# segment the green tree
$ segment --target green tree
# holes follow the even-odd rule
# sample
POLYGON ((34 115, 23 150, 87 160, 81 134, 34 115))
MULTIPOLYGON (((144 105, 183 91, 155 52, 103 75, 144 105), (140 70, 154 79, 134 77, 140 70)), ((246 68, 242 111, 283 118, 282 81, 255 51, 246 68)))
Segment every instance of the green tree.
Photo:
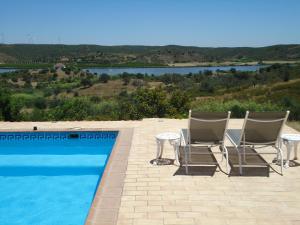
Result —
POLYGON ((131 78, 129 74, 128 73, 124 73, 120 75, 120 76, 123 81, 123 85, 128 85, 130 82, 131 78))
POLYGON ((0 89, 0 120, 9 121, 11 121, 12 120, 11 113, 10 96, 10 93, 8 91, 0 89))
POLYGON ((91 87, 93 83, 92 83, 91 79, 85 78, 81 79, 81 82, 80 82, 82 86, 87 87, 91 87))
POLYGON ((73 99, 66 99, 62 104, 55 108, 54 113, 54 119, 57 120, 83 120, 88 118, 91 114, 92 110, 91 105, 92 105, 90 101, 86 98, 75 98, 73 99))
POLYGON ((162 117, 166 116, 169 108, 169 104, 168 104, 166 92, 165 93, 162 89, 158 88, 159 89, 140 89, 133 94, 132 97, 132 103, 131 103, 135 108, 134 112, 139 114, 138 118, 139 117, 162 117))
POLYGON ((102 83, 106 83, 110 80, 110 76, 107 74, 101 74, 99 78, 99 81, 102 83))
POLYGON ((172 108, 173 107, 175 110, 177 115, 183 114, 187 114, 189 109, 190 109, 191 97, 185 92, 178 90, 172 93, 169 101, 172 108))

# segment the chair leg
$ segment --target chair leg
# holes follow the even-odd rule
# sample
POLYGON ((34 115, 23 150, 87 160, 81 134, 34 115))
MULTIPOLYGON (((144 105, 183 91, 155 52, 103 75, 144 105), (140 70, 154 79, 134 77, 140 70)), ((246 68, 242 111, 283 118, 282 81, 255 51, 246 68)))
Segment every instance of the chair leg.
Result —
POLYGON ((297 155, 297 151, 299 142, 295 142, 294 145, 294 160, 297 160, 298 159, 297 155))
POLYGON ((285 166, 285 168, 289 168, 290 154, 292 150, 292 143, 289 141, 286 142, 287 150, 287 156, 285 166))
POLYGON ((226 171, 228 175, 229 173, 229 164, 228 151, 225 146, 224 148, 226 160, 226 171))
POLYGON ((283 154, 281 148, 278 148, 277 151, 279 153, 280 157, 280 163, 281 171, 281 175, 283 175, 283 165, 284 167, 283 163, 284 165, 283 158, 283 154))
POLYGON ((186 148, 189 148, 185 146, 185 152, 184 150, 185 154, 185 171, 187 175, 188 173, 188 149, 186 148))
POLYGON ((246 163, 246 148, 244 144, 243 146, 243 163, 247 164, 246 163))
MULTIPOLYGON (((277 144, 278 148, 280 148, 281 150, 282 146, 282 142, 283 142, 281 138, 280 140, 278 140, 277 144)), ((279 162, 279 152, 277 149, 277 155, 276 158, 278 164, 279 162)))
POLYGON ((242 165, 242 160, 241 155, 238 149, 237 150, 238 155, 239 167, 239 172, 241 176, 243 174, 242 165))

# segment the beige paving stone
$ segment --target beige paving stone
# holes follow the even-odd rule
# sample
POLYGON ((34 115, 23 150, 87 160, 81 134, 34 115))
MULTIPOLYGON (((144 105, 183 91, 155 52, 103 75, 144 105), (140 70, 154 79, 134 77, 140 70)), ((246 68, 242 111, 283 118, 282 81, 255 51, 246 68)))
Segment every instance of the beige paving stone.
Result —
POLYGON ((133 213, 119 213, 119 219, 132 219, 145 218, 147 217, 147 213, 143 212, 137 212, 133 213))
POLYGON ((148 212, 147 218, 148 217, 150 219, 157 219, 172 218, 177 218, 177 213, 175 212, 148 212))
POLYGON ((160 206, 167 205, 172 205, 176 204, 175 200, 148 200, 148 205, 162 205, 160 206))
POLYGON ((164 225, 163 219, 134 219, 133 221, 133 225, 164 225))
POLYGON ((125 207, 130 206, 147 206, 148 204, 148 202, 146 201, 135 201, 137 200, 126 201, 122 199, 121 206, 125 207))
POLYGON ((190 225, 195 224, 195 222, 193 218, 168 218, 164 219, 164 224, 167 225, 174 225, 179 224, 190 225))
POLYGON ((163 211, 168 212, 188 212, 192 211, 192 208, 189 206, 172 205, 167 205, 169 206, 163 206, 163 211))
POLYGON ((162 200, 162 196, 158 195, 147 195, 145 196, 136 196, 136 200, 155 200, 153 201, 158 200, 162 200))
POLYGON ((136 200, 136 197, 134 196, 129 196, 123 195, 122 197, 122 201, 131 201, 136 200))
POLYGON ((117 225, 132 225, 133 223, 133 219, 123 219, 119 218, 117 222, 117 225))
POLYGON ((135 208, 135 212, 162 212, 162 206, 136 206, 135 208))
POLYGON ((130 195, 134 196, 143 195, 147 195, 147 191, 143 191, 131 190, 124 190, 124 195, 130 195))
MULTIPOLYGON (((212 218, 205 217, 201 217, 203 218, 199 218, 195 219, 195 224, 200 225, 227 225, 227 224, 230 225, 223 219, 225 218, 220 218, 210 217, 212 218)), ((240 225, 242 225, 241 223, 240 225)))

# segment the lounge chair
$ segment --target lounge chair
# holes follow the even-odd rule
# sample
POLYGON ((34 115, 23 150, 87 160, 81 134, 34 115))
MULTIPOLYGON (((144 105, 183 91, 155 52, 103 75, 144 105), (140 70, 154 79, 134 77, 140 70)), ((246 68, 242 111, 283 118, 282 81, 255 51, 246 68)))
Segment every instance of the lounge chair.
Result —
POLYGON ((226 157, 226 168, 228 173, 228 152, 225 145, 224 141, 228 124, 230 117, 230 112, 226 113, 210 112, 195 112, 190 110, 189 112, 188 129, 181 129, 181 140, 182 146, 181 148, 184 152, 184 162, 186 174, 188 174, 188 167, 196 165, 209 165, 207 163, 211 164, 212 163, 202 161, 202 159, 200 164, 195 160, 193 160, 193 156, 198 155, 210 155, 213 157, 213 152, 211 151, 211 147, 216 145, 220 145, 221 147, 222 160, 226 157))
MULTIPOLYGON (((230 141, 233 145, 238 155, 239 169, 240 176, 243 172, 243 168, 244 164, 251 165, 246 162, 246 155, 251 155, 270 154, 270 152, 260 153, 260 154, 255 151, 253 151, 259 147, 271 146, 277 150, 277 162, 279 161, 278 157, 280 156, 281 175, 283 172, 283 158, 282 151, 279 144, 279 140, 283 126, 288 118, 289 111, 285 112, 251 112, 247 111, 244 121, 242 129, 228 129, 226 135, 230 141), (251 152, 246 154, 246 150, 248 150, 251 152)), ((258 165, 256 162, 254 165, 258 165)))

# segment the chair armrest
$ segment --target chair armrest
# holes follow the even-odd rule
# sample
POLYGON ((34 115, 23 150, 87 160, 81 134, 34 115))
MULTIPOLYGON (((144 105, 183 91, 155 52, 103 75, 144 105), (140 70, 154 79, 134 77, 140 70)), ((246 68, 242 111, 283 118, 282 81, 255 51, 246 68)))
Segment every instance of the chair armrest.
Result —
POLYGON ((181 129, 180 132, 180 145, 183 146, 187 146, 188 142, 189 142, 188 139, 188 129, 181 129))

